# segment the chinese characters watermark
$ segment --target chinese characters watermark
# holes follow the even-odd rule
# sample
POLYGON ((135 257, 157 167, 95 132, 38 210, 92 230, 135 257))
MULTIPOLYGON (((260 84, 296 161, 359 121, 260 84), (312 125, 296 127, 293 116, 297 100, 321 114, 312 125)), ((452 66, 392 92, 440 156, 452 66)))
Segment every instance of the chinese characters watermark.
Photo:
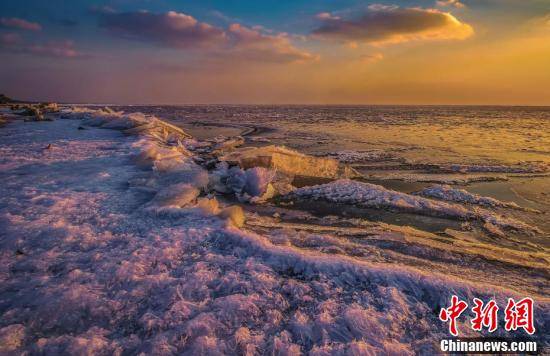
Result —
MULTIPOLYGON (((524 298, 516 302, 513 298, 509 298, 504 313, 505 331, 514 331, 522 327, 526 333, 531 335, 535 332, 534 321, 534 301, 530 298, 524 298)), ((474 304, 471 310, 475 316, 470 321, 472 330, 480 331, 486 327, 490 333, 494 332, 498 327, 498 319, 499 307, 495 301, 491 300, 486 304, 478 298, 473 299, 474 304)), ((468 307, 468 303, 459 299, 455 294, 451 298, 451 305, 446 308, 442 308, 439 315, 440 320, 449 324, 449 331, 451 335, 458 336, 457 319, 465 312, 468 307)))

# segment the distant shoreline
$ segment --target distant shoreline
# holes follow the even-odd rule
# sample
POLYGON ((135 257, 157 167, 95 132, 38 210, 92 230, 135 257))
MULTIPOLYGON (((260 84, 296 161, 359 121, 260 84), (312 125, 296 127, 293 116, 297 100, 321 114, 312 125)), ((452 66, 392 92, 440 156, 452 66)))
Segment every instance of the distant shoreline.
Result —
POLYGON ((333 108, 342 107, 413 107, 445 107, 468 108, 501 108, 505 107, 514 108, 546 108, 550 109, 550 105, 535 105, 513 104, 509 105, 503 104, 334 104, 312 103, 241 103, 129 103, 120 103, 82 102, 70 102, 46 100, 27 100, 13 99, 0 94, 0 105, 25 104, 34 104, 55 102, 61 105, 73 106, 110 107, 184 107, 192 106, 203 107, 215 106, 234 107, 329 107, 333 108))

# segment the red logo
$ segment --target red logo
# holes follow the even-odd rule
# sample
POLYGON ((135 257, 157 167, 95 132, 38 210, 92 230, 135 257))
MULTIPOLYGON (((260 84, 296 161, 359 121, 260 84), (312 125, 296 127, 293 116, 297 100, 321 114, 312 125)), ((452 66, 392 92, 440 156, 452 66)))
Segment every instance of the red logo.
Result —
POLYGON ((453 336, 457 336, 458 334, 456 323, 456 319, 465 311, 468 305, 465 301, 460 301, 456 295, 453 295, 451 299, 451 306, 448 308, 441 309, 439 319, 445 322, 449 321, 449 331, 453 336))
MULTIPOLYGON (((513 299, 509 298, 505 311, 505 327, 506 331, 514 331, 521 327, 529 334, 535 333, 534 320, 534 301, 530 298, 523 298, 517 302, 513 299)), ((472 330, 480 331, 485 327, 490 332, 494 332, 498 327, 498 314, 499 308, 495 300, 491 300, 486 304, 478 298, 473 298, 474 306, 472 307, 473 317, 470 321, 472 330)), ((439 315, 440 320, 449 323, 449 331, 451 335, 458 336, 457 324, 457 320, 468 307, 468 303, 459 299, 456 295, 452 295, 451 300, 451 305, 447 308, 442 308, 439 315)))
POLYGON ((499 308, 497 304, 494 300, 490 300, 484 308, 484 302, 477 298, 473 299, 475 305, 472 309, 475 315, 475 317, 471 319, 471 323, 472 329, 477 331, 481 331, 483 327, 487 327, 490 333, 497 329, 498 323, 497 316, 499 308))
POLYGON ((507 306, 505 312, 505 328, 507 331, 516 330, 519 328, 523 328, 528 334, 532 334, 535 332, 533 312, 533 307, 534 303, 531 298, 525 298, 521 300, 516 303, 513 299, 509 298, 507 306))

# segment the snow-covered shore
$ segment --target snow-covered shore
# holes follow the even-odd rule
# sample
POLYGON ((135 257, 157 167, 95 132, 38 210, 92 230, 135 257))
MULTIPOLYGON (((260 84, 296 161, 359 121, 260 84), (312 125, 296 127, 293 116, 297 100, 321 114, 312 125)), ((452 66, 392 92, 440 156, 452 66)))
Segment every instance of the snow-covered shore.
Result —
MULTIPOLYGON (((299 245, 306 237, 281 225, 264 234, 242 224, 228 206, 216 202, 208 188, 210 176, 197 162, 197 156, 180 143, 189 138, 185 133, 149 117, 80 110, 65 113, 64 118, 49 122, 12 122, 0 130, 0 301, 0 352, 51 354, 256 354, 433 354, 441 338, 448 336, 446 326, 436 317, 440 307, 447 305, 452 293, 466 299, 495 297, 502 305, 508 296, 523 297, 521 285, 496 286, 470 279, 441 271, 403 263, 398 256, 390 261, 376 261, 346 253, 329 252, 310 244, 307 248, 299 245)), ((436 237, 404 230, 399 234, 389 230, 361 227, 378 238, 405 239, 418 262, 431 247, 414 240, 436 241, 436 237)), ((538 293, 528 292, 536 299, 536 327, 543 332, 534 336, 543 344, 548 344, 550 302, 543 286, 538 293)), ((356 251, 366 247, 367 241, 341 240, 317 233, 306 238, 345 251, 346 244, 357 243, 356 251)), ((466 258, 466 246, 473 250, 475 243, 459 240, 445 254, 448 266, 460 265, 453 259, 466 258)), ((532 283, 544 282, 544 263, 517 272, 509 266, 509 279, 517 284, 523 272, 543 275, 532 283)), ((460 326, 461 336, 475 336, 464 319, 460 326)), ((384 254, 385 249, 373 245, 370 254, 384 254)), ((476 259, 492 260, 481 252, 475 252, 476 259)))

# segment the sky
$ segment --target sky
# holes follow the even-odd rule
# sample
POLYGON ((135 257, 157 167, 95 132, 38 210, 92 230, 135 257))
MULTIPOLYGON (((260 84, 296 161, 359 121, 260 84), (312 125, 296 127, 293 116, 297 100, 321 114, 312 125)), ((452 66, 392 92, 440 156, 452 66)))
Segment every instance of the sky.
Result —
POLYGON ((28 100, 82 103, 155 104, 417 104, 550 105, 550 0, 379 0, 373 1, 339 0, 117 0, 98 1, 78 0, 1 0, 0 5, 0 92, 10 97, 28 100))

